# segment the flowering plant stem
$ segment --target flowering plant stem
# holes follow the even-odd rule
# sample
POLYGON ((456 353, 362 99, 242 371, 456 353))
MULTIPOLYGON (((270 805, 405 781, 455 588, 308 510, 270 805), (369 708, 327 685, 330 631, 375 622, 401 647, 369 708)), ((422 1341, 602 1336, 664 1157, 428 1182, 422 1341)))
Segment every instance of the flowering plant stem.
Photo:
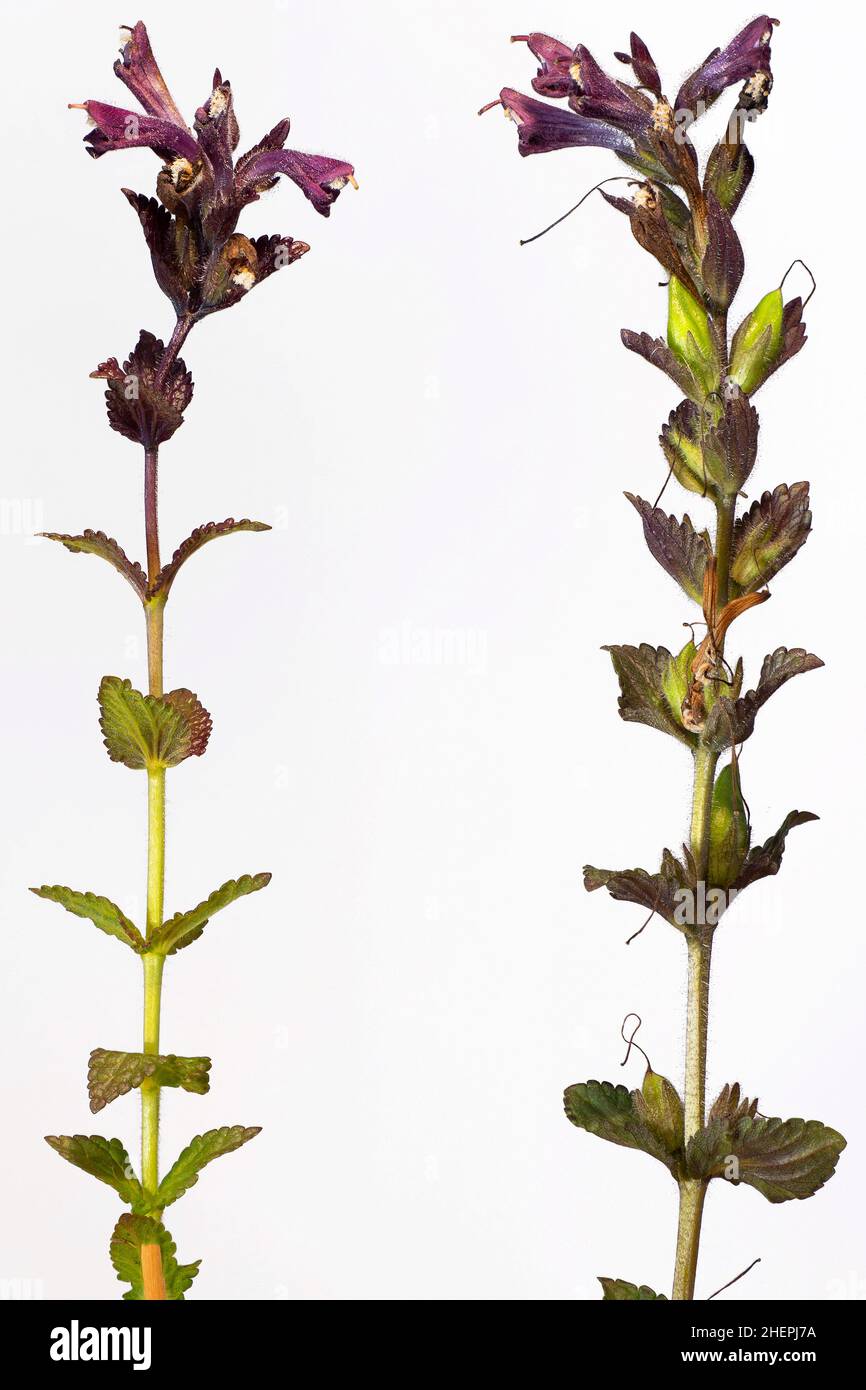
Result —
MULTIPOLYGON (((779 647, 765 658, 756 687, 743 692, 744 665, 725 658, 725 636, 734 619, 771 597, 767 584, 798 553, 811 527, 808 483, 780 484, 737 518, 737 501, 757 461, 759 420, 751 399, 769 377, 804 346, 803 300, 782 298, 786 274, 729 335, 728 316, 746 265, 733 217, 752 180, 755 162, 744 140, 745 126, 765 110, 772 86, 770 50, 775 21, 763 14, 751 22, 723 49, 717 48, 685 81, 672 104, 664 94, 659 71, 644 40, 632 32, 629 51, 615 54, 633 73, 635 82, 613 81, 583 44, 572 47, 538 31, 521 36, 540 65, 532 85, 539 96, 566 101, 565 109, 505 87, 485 111, 499 104, 517 125, 519 152, 526 156, 593 144, 613 151, 632 169, 632 198, 617 197, 596 184, 604 201, 628 218, 635 241, 663 267, 668 294, 667 338, 623 329, 622 343, 666 374, 684 398, 663 427, 660 441, 672 479, 716 507, 715 535, 658 507, 629 493, 651 554, 691 602, 699 604, 704 636, 692 638, 678 654, 649 644, 607 646, 620 682, 620 716, 668 735, 692 754, 693 780, 690 835, 680 858, 665 848, 659 870, 583 868, 586 889, 606 888, 615 899, 640 905, 649 915, 633 940, 657 916, 683 933, 689 958, 683 1094, 648 1062, 640 1090, 592 1080, 566 1087, 564 1108, 571 1123, 602 1139, 644 1152, 665 1166, 678 1185, 679 1211, 672 1299, 694 1299, 705 1197, 713 1177, 752 1186, 773 1203, 809 1197, 831 1177, 845 1142, 841 1134, 816 1120, 767 1118, 734 1081, 706 1107, 707 1038, 712 947, 722 916, 745 887, 778 872, 789 830, 816 818, 809 812, 792 811, 769 841, 753 846, 750 816, 741 785, 739 759, 762 705, 790 678, 824 664, 805 649, 779 647), (727 127, 702 168, 689 130, 730 86, 743 84, 727 127)), ((602 1276, 604 1299, 647 1301, 667 1298, 645 1285, 602 1276)))
POLYGON ((196 322, 239 303, 258 284, 307 253, 309 246, 290 237, 271 235, 251 240, 235 229, 242 209, 286 176, 299 186, 318 212, 327 217, 343 185, 354 180, 352 164, 283 148, 290 128, 286 117, 235 163, 239 134, 231 87, 216 70, 210 95, 187 127, 156 64, 144 24, 126 30, 115 72, 140 102, 145 114, 91 101, 81 104, 93 123, 85 139, 91 156, 148 145, 160 159, 156 198, 123 190, 142 227, 157 282, 176 312, 168 346, 144 329, 123 366, 112 356, 91 374, 106 383, 107 421, 117 433, 143 448, 146 570, 102 531, 50 535, 73 552, 99 555, 127 580, 143 606, 147 643, 147 694, 136 691, 128 679, 106 675, 100 686, 101 729, 111 761, 147 774, 147 887, 144 932, 109 898, 56 885, 33 889, 118 940, 142 958, 143 1018, 141 1053, 94 1048, 87 1071, 91 1110, 95 1112, 137 1087, 141 1094, 141 1163, 138 1177, 121 1140, 94 1135, 48 1136, 48 1143, 64 1158, 114 1189, 128 1207, 111 1236, 110 1256, 118 1278, 130 1286, 123 1297, 139 1300, 183 1300, 201 1261, 180 1265, 162 1213, 197 1183, 201 1168, 258 1135, 258 1126, 226 1125, 195 1136, 165 1173, 159 1173, 160 1092, 168 1086, 201 1095, 209 1090, 211 1058, 161 1054, 160 1021, 163 973, 167 957, 198 939, 216 912, 269 884, 270 873, 245 874, 227 881, 189 911, 165 916, 166 770, 205 753, 211 730, 211 717, 190 689, 164 690, 164 610, 176 575, 193 553, 220 536, 271 529, 263 522, 229 519, 198 526, 163 566, 160 555, 158 492, 160 447, 180 428, 193 393, 193 381, 179 353, 196 322))

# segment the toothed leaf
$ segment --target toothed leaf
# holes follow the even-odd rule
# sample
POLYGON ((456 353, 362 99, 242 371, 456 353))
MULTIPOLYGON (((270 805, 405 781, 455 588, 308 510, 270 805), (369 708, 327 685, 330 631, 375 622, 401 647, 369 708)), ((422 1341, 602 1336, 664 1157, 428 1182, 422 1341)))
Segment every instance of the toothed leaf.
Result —
POLYGON ((646 501, 627 492, 626 496, 641 516, 646 543, 652 555, 667 573, 677 582, 688 597, 700 605, 702 599, 704 570, 711 549, 708 531, 696 532, 688 514, 681 521, 646 501))
POLYGON ((620 716, 626 721, 642 723, 673 736, 692 749, 695 741, 673 714, 664 690, 664 679, 674 659, 666 647, 655 648, 645 643, 639 647, 610 645, 603 648, 610 653, 619 681, 621 693, 618 704, 620 716))
POLYGON ((809 506, 809 483, 799 482, 789 486, 780 483, 771 493, 767 491, 735 523, 733 539, 731 571, 732 588, 735 595, 754 592, 763 588, 796 554, 810 534, 812 516, 809 506))
POLYGON ((144 596, 146 588, 146 576, 139 563, 130 561, 116 540, 108 537, 102 532, 87 529, 80 535, 41 532, 41 536, 63 544, 71 553, 83 553, 96 555, 106 560, 128 581, 140 598, 144 596))
POLYGON ((620 871, 599 869, 590 865, 584 866, 584 886, 588 892, 604 887, 614 899, 636 904, 648 911, 655 912, 679 930, 684 925, 683 908, 683 894, 694 896, 695 882, 694 866, 688 861, 684 864, 665 848, 659 872, 652 874, 641 868, 620 871))
POLYGON ((697 402, 703 401, 706 394, 689 369, 671 350, 667 343, 661 338, 653 338, 645 332, 623 329, 621 333, 621 339, 625 347, 643 358, 663 372, 677 385, 684 395, 697 402))
POLYGON ((639 1286, 624 1280, 607 1278, 599 1276, 599 1281, 603 1289, 603 1301, 644 1301, 657 1300, 668 1301, 665 1295, 656 1293, 646 1285, 639 1286))
POLYGON ((234 1151, 260 1133, 261 1127, 245 1127, 236 1125, 211 1130, 194 1138, 163 1177, 153 1200, 155 1208, 162 1209, 177 1200, 188 1190, 197 1183, 201 1169, 216 1158, 234 1151))
POLYGON ((146 944, 137 928, 112 901, 89 892, 79 892, 60 885, 44 886, 29 890, 40 898, 56 902, 74 915, 89 920, 101 931, 120 940, 137 952, 143 952, 146 944))
POLYGON ((779 829, 765 843, 751 849, 733 885, 737 891, 762 878, 778 873, 783 856, 787 834, 792 828, 819 819, 814 813, 809 812, 791 811, 779 829))
POLYGON ((174 767, 190 756, 199 756, 204 753, 212 728, 210 716, 192 692, 182 688, 159 697, 142 694, 133 689, 129 680, 107 675, 101 682, 99 693, 101 712, 100 723, 106 748, 111 759, 133 769, 174 767))
POLYGON ((756 714, 770 697, 795 675, 821 668, 824 664, 820 658, 802 649, 789 649, 781 647, 765 657, 756 689, 735 700, 725 696, 717 699, 708 714, 701 741, 716 752, 722 752, 733 743, 740 744, 753 733, 756 714))
POLYGON ((726 1083, 710 1108, 707 1122, 719 1121, 729 1124, 734 1124, 746 1116, 754 1117, 758 1108, 758 1098, 752 1099, 742 1095, 739 1082, 731 1084, 726 1083))
POLYGON ((176 1259, 176 1246, 170 1234, 161 1222, 144 1215, 124 1214, 120 1218, 111 1237, 110 1258, 119 1280, 132 1286, 122 1297, 126 1300, 143 1301, 144 1293, 141 1266, 141 1245, 159 1244, 167 1299, 183 1301, 185 1292, 189 1289, 200 1267, 200 1260, 180 1266, 176 1259))
POLYGON ((107 384, 105 395, 109 423, 111 427, 128 439, 149 449, 154 448, 168 440, 183 422, 183 413, 192 398, 193 381, 180 356, 172 362, 164 381, 158 383, 158 374, 165 350, 163 342, 146 330, 142 330, 135 348, 121 367, 115 357, 102 363, 90 374, 92 378, 105 380, 107 384))
POLYGON ((747 1114, 732 1122, 728 1117, 712 1119, 689 1143, 686 1156, 689 1172, 698 1177, 725 1177, 735 1185, 742 1182, 757 1189, 772 1203, 809 1198, 823 1186, 833 1174, 846 1141, 838 1132, 815 1120, 769 1118, 747 1114))
POLYGON ((661 1138, 647 1124, 636 1106, 635 1093, 628 1091, 624 1086, 591 1080, 569 1086, 564 1093, 565 1114, 574 1125, 615 1144, 642 1151, 659 1160, 672 1171, 676 1161, 675 1156, 669 1152, 661 1138))
POLYGON ((147 1077, 162 1087, 178 1087, 195 1094, 205 1094, 208 1090, 211 1059, 206 1057, 179 1057, 172 1054, 161 1056, 113 1051, 97 1048, 91 1052, 88 1073, 88 1088, 91 1112, 96 1113, 113 1100, 140 1086, 147 1077))
POLYGON ((189 944, 199 936, 213 914, 240 898, 263 888, 271 881, 271 873, 265 872, 252 875, 244 875, 236 880, 229 880, 216 890, 203 902, 188 912, 177 914, 165 922, 152 934, 148 943, 148 949, 156 954, 165 955, 171 954, 189 944))
POLYGON ((115 1138, 108 1140, 100 1136, 73 1135, 69 1136, 45 1136, 49 1146, 70 1163, 112 1187, 123 1201, 133 1206, 140 1204, 143 1199, 142 1187, 134 1172, 128 1155, 119 1139, 115 1138))
POLYGON ((272 528, 266 523, 244 519, 236 521, 231 517, 222 522, 210 522, 194 530, 188 538, 175 551, 171 561, 163 567, 149 592, 149 596, 163 595, 166 597, 177 574, 184 562, 199 549, 213 539, 245 531, 250 532, 264 532, 272 528))

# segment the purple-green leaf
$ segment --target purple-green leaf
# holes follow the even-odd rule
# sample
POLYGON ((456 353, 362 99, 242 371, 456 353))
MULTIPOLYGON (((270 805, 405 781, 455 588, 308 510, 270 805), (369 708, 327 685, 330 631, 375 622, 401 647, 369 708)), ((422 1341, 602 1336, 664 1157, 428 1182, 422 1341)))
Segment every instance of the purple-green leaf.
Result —
POLYGON ((732 548, 731 577, 733 591, 738 594, 757 592, 795 556, 808 537, 811 528, 812 514, 809 508, 809 482, 802 481, 792 485, 780 484, 771 492, 765 491, 735 523, 732 548))
POLYGON ((140 598, 144 597, 147 582, 145 574, 139 563, 130 561, 116 540, 112 539, 102 532, 87 529, 81 535, 41 532, 41 536, 63 544, 71 553, 84 553, 97 555, 104 559, 116 569, 130 584, 140 598))
POLYGON ((246 518, 236 521, 233 517, 220 522, 209 522, 197 528, 181 544, 174 553, 172 559, 160 571, 154 583, 148 591, 148 597, 167 596, 179 570, 189 557, 209 542, 217 538, 243 532, 263 532, 272 529, 268 524, 246 518))
POLYGON ((145 950, 146 944, 138 929, 126 916, 118 906, 108 899, 89 892, 80 892, 61 885, 44 885, 30 889, 37 897, 56 902, 74 915, 89 920, 101 931, 116 938, 140 953, 145 950))
POLYGON ((685 594, 699 605, 702 601, 703 579, 707 558, 711 551, 709 533, 705 530, 697 532, 687 514, 680 520, 627 491, 626 496, 641 517, 646 543, 652 555, 667 573, 678 583, 685 594))

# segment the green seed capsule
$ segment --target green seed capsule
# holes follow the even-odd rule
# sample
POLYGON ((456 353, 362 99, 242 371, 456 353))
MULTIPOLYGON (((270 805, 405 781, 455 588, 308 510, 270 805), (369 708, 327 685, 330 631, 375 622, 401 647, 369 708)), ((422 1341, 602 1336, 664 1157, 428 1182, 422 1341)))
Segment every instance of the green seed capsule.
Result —
POLYGON ((665 1077, 648 1068, 637 1101, 637 1107, 645 1123, 661 1140, 668 1152, 672 1153, 681 1148, 684 1142, 684 1113, 681 1098, 672 1083, 665 1077))
POLYGON ((678 359, 686 365, 706 396, 718 389, 720 380, 720 367, 707 314, 703 308, 686 289, 676 277, 672 276, 669 285, 668 345, 678 359))
POLYGON ((714 787, 710 821, 710 839, 708 865, 709 886, 728 889, 736 879, 748 852, 750 843, 750 828, 738 776, 734 778, 732 764, 727 764, 719 774, 714 787))
POLYGON ((672 713, 678 722, 682 723, 682 706, 687 694, 692 676, 691 667, 696 654, 694 641, 689 640, 679 654, 672 658, 662 678, 662 685, 665 696, 672 713))
POLYGON ((755 308, 742 322, 734 335, 731 348, 730 376, 747 394, 751 394, 762 384, 778 357, 781 348, 784 308, 782 293, 779 288, 766 294, 755 308))

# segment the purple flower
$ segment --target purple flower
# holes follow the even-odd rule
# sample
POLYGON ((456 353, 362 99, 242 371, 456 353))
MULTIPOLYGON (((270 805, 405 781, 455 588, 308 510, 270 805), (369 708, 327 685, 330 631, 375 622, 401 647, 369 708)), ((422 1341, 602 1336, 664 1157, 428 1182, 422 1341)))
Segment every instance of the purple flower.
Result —
POLYGON ((764 15, 751 22, 722 50, 715 49, 681 87, 676 100, 677 111, 686 110, 696 115, 713 104, 725 89, 739 82, 744 82, 739 104, 743 109, 761 111, 765 109, 772 81, 770 48, 773 28, 779 21, 764 15))
POLYGON ((503 88, 498 98, 481 109, 480 114, 498 105, 502 106, 506 114, 518 127, 518 152, 523 156, 577 146, 593 146, 607 148, 620 154, 634 155, 634 145, 627 135, 608 124, 524 95, 511 88, 503 88))
POLYGON ((140 20, 131 30, 125 29, 120 32, 124 40, 120 58, 114 63, 114 72, 134 95, 147 113, 183 128, 185 124, 182 115, 176 106, 154 58, 145 26, 140 20))
POLYGON ((114 71, 139 100, 146 114, 92 100, 70 104, 86 111, 94 126, 84 138, 90 154, 95 158, 116 150, 148 145, 162 160, 165 166, 158 191, 168 193, 167 207, 175 212, 178 201, 204 206, 206 218, 214 203, 223 211, 219 220, 223 227, 234 221, 244 205, 258 196, 262 186, 272 187, 281 172, 293 180, 321 214, 327 216, 341 188, 354 180, 354 167, 346 162, 281 149, 289 132, 289 120, 282 121, 261 144, 233 165, 239 135, 230 86, 217 69, 209 98, 196 112, 193 134, 185 123, 155 62, 145 26, 141 21, 128 31, 114 71))
POLYGON ((654 129, 664 133, 673 129, 672 114, 667 103, 653 101, 642 91, 623 83, 616 82, 603 71, 587 48, 579 44, 575 50, 575 76, 581 90, 577 102, 579 111, 585 115, 603 121, 628 134, 634 141, 645 141, 654 129), (663 114, 658 111, 661 106, 665 108, 663 114))
POLYGON ((543 96, 555 98, 569 97, 577 86, 571 71, 574 62, 573 49, 560 41, 540 32, 533 32, 527 35, 516 35, 511 38, 512 43, 525 42, 540 64, 536 77, 531 82, 534 91, 543 96))
POLYGON ((156 64, 144 23, 138 22, 126 35, 114 72, 136 97, 144 111, 134 111, 92 100, 79 104, 93 123, 84 140, 94 158, 113 151, 147 146, 163 161, 155 184, 159 202, 127 189, 122 190, 140 219, 158 282, 180 317, 197 319, 233 304, 275 270, 297 261, 309 248, 306 243, 280 236, 260 237, 254 243, 236 230, 241 210, 278 182, 281 174, 291 179, 324 217, 347 182, 355 183, 353 166, 347 162, 284 148, 291 124, 285 117, 255 146, 235 160, 239 137, 231 86, 217 68, 206 101, 196 110, 192 128, 187 126, 156 64))

